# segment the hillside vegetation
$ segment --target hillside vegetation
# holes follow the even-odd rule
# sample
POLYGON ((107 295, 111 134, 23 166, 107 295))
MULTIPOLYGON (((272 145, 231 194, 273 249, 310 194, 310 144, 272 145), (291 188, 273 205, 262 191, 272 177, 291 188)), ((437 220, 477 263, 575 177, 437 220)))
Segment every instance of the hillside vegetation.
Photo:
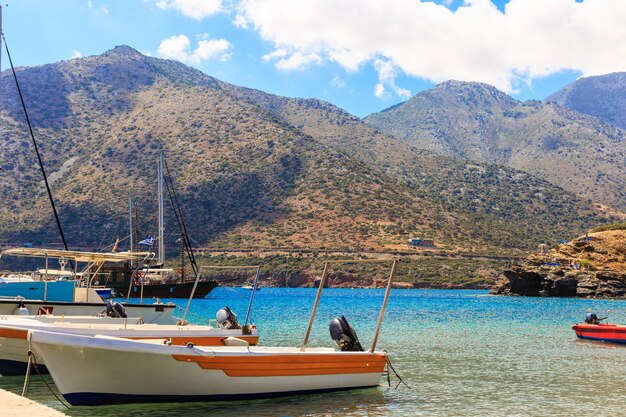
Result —
POLYGON ((522 102, 515 100, 491 86, 479 83, 449 81, 416 95, 406 102, 367 117, 365 121, 380 130, 418 148, 468 160, 507 166, 546 180, 578 196, 622 211, 626 210, 626 142, 626 131, 597 118, 571 110, 553 103, 534 101, 522 102))
MULTIPOLYGON (((270 247, 377 249, 405 247, 407 238, 420 235, 434 238, 439 248, 490 253, 515 253, 530 249, 546 238, 556 240, 581 232, 589 224, 613 223, 618 216, 577 197, 574 193, 525 172, 492 164, 468 163, 458 158, 438 155, 388 136, 331 104, 314 99, 290 99, 226 84, 177 62, 147 57, 124 45, 100 55, 32 68, 20 68, 18 73, 70 246, 104 247, 127 234, 128 193, 132 192, 141 208, 141 235, 156 234, 156 163, 159 152, 164 151, 186 213, 188 228, 198 246, 266 248, 270 247)), ((59 241, 13 83, 6 70, 0 80, 0 137, 5 145, 0 150, 0 241, 6 244, 47 244, 59 241)), ((167 244, 172 254, 177 250, 178 232, 170 209, 166 216, 167 244)))

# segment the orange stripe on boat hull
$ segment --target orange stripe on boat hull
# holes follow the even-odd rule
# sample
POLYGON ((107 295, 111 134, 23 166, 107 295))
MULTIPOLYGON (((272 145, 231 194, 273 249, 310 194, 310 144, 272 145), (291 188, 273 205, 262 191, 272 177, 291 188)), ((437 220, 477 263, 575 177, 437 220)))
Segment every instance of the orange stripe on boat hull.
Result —
POLYGON ((209 357, 192 355, 173 355, 174 359, 180 361, 195 362, 203 369, 221 370, 229 376, 236 377, 294 376, 351 374, 364 373, 382 373, 386 362, 384 354, 364 355, 348 355, 338 354, 336 355, 296 355, 248 356, 209 357))
POLYGON ((0 329, 0 338, 24 339, 27 339, 28 330, 10 329, 0 329))
MULTIPOLYGON (((199 346, 223 346, 225 345, 224 341, 227 337, 209 337, 197 336, 195 337, 171 337, 172 344, 177 345, 185 345, 188 343, 192 343, 199 346)), ((0 328, 0 338, 15 339, 27 339, 28 330, 0 328)), ((171 339, 168 337, 160 337, 156 336, 144 337, 128 337, 120 336, 120 337, 133 340, 152 339, 160 339, 158 338, 171 339)), ((258 342, 259 336, 244 337, 244 336, 239 338, 247 341, 251 345, 255 346, 258 342)))
MULTIPOLYGON (((187 345, 188 343, 192 343, 198 346, 225 346, 224 339, 225 341, 226 337, 205 337, 201 336, 193 337, 158 337, 154 336, 148 337, 124 337, 122 336, 120 337, 134 340, 151 339, 171 339, 173 345, 187 345)), ((249 337, 242 336, 237 338, 247 341, 250 345, 254 346, 257 345, 259 337, 255 336, 249 337)))

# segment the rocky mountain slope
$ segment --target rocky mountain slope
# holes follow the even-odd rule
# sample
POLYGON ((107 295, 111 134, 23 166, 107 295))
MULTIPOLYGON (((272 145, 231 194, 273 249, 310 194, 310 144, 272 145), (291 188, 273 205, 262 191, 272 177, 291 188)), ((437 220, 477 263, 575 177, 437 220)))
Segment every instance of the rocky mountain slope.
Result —
POLYGON ((604 230, 592 232, 544 251, 530 255, 522 263, 504 271, 504 278, 492 292, 499 294, 506 294, 540 296, 615 297, 622 297, 626 295, 626 224, 622 224, 620 229, 612 230, 604 230))
POLYGON ((626 130, 626 72, 619 72, 598 76, 594 76, 582 78, 570 84, 547 98, 546 101, 556 103, 563 107, 585 114, 591 115, 626 130))
POLYGON ((498 164, 520 170, 544 179, 584 198, 622 210, 626 209, 626 140, 626 131, 591 116, 579 113, 552 103, 533 101, 522 102, 515 100, 491 86, 479 83, 450 81, 418 94, 406 102, 367 117, 365 121, 380 130, 416 147, 467 160, 498 164))
MULTIPOLYGON (((128 192, 132 191, 141 208, 141 234, 155 234, 156 159, 163 150, 186 212, 191 233, 198 244, 216 247, 252 247, 380 248, 406 247, 406 238, 425 234, 435 239, 440 248, 498 252, 532 248, 543 238, 557 239, 584 229, 586 224, 612 221, 612 215, 582 201, 572 193, 526 173, 491 164, 467 163, 457 159, 431 154, 379 132, 339 108, 318 100, 289 99, 230 85, 173 61, 147 57, 124 45, 99 56, 88 57, 17 71, 50 177, 70 246, 92 245, 103 246, 126 234, 128 192)), ((12 79, 6 70, 0 80, 0 138, 4 145, 0 150, 0 242, 59 242, 12 79)), ((171 213, 166 217, 167 245, 175 248, 178 235, 171 213)))

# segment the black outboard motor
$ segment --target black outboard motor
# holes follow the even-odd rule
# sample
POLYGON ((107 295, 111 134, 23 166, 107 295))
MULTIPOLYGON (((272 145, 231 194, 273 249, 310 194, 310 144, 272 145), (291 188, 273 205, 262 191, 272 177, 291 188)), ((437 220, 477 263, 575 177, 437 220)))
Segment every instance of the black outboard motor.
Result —
POLYGON ((340 348, 343 351, 362 351, 364 350, 361 345, 354 330, 347 321, 345 317, 341 316, 340 318, 335 318, 330 322, 329 329, 331 337, 340 348))
POLYGON ((597 315, 594 313, 588 312, 590 313, 587 313, 584 320, 586 324, 598 324, 599 321, 597 315))
POLYGON ((110 298, 107 302, 106 308, 105 312, 108 317, 117 318, 127 318, 127 316, 125 312, 125 308, 121 304, 116 302, 111 299, 110 298))
POLYGON ((217 322, 221 328, 228 329, 240 329, 241 327, 237 321, 237 315, 226 306, 216 312, 216 318, 217 322))

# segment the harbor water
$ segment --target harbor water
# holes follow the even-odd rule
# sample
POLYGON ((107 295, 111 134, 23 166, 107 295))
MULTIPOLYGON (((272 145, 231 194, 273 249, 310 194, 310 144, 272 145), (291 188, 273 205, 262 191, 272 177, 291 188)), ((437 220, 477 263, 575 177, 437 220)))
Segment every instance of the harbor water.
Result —
MULTIPOLYGON (((392 290, 377 348, 387 350, 394 367, 408 387, 402 384, 392 372, 389 385, 386 377, 381 378, 381 387, 326 394, 306 395, 267 400, 202 403, 138 404, 97 407, 73 407, 66 409, 55 398, 36 374, 31 379, 29 397, 74 417, 98 416, 168 417, 229 416, 529 416, 623 416, 626 405, 626 346, 579 340, 571 329, 573 323, 580 322, 590 308, 603 317, 609 309, 609 322, 626 323, 626 301, 488 296, 487 291, 451 290, 392 290)), ((316 289, 286 289, 264 288, 256 294, 251 319, 260 329, 262 345, 298 345, 302 343, 315 295, 316 289)), ((310 346, 332 346, 327 324, 334 317, 344 315, 355 329, 363 346, 370 348, 383 298, 383 289, 334 289, 324 289, 311 339, 310 346)), ((194 323, 205 323, 220 308, 227 305, 239 314, 239 321, 244 322, 250 291, 241 289, 219 287, 207 299, 193 301, 189 317, 194 323)), ((0 378, 0 387, 15 392, 21 392, 23 377, 0 378)), ((167 383, 168 375, 163 374, 163 384, 167 383)))

